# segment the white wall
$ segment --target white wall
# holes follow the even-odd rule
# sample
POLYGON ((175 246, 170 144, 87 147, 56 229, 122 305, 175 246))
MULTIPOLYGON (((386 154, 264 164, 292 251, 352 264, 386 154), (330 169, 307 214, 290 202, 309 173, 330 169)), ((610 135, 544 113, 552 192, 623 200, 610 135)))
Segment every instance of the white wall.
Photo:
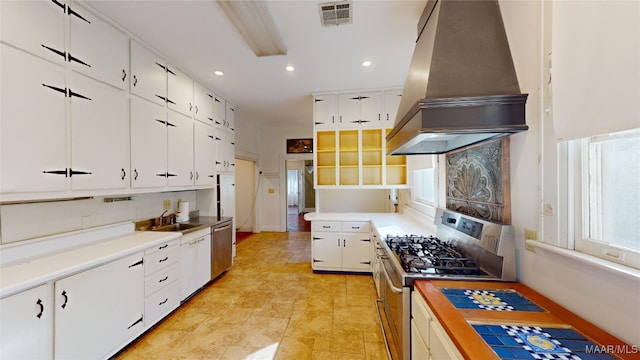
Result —
POLYGON ((254 212, 255 212, 254 203, 257 197, 257 192, 255 176, 255 163, 251 161, 236 159, 235 173, 236 205, 235 209, 236 227, 239 231, 248 232, 254 232, 255 219, 254 212))
POLYGON ((343 190, 317 190, 317 195, 318 202, 316 206, 317 211, 322 212, 389 212, 389 190, 383 189, 345 189, 343 190))

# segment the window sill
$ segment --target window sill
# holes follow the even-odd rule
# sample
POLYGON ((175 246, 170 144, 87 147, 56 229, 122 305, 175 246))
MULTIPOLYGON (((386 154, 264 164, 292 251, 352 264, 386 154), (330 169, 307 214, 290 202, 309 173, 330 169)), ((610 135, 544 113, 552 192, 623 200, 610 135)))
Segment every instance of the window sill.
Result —
POLYGON ((619 264, 573 250, 565 249, 538 241, 532 240, 527 240, 526 245, 565 257, 594 267, 608 272, 612 274, 636 281, 640 280, 640 270, 619 264))

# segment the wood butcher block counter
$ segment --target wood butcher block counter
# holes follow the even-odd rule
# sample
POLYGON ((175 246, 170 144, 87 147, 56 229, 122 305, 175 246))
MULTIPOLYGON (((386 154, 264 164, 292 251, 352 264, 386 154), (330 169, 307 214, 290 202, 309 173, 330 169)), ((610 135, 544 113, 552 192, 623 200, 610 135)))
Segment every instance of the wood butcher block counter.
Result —
MULTIPOLYGON (((501 338, 500 336, 480 335, 482 331, 490 332, 495 329, 500 330, 506 327, 510 332, 512 327, 516 332, 525 327, 539 327, 560 333, 564 331, 581 335, 585 339, 576 341, 572 340, 573 346, 581 348, 584 353, 574 353, 590 359, 606 358, 605 353, 609 358, 632 359, 640 359, 640 348, 627 344, 526 286, 520 283, 498 282, 435 281, 419 280, 414 283, 415 288, 426 302, 461 354, 467 359, 502 359, 496 352, 503 349, 488 344, 487 339, 501 338), (517 304, 514 309, 505 310, 500 308, 489 311, 485 309, 504 302, 494 299, 500 296, 510 296, 517 304), (489 304, 486 307, 477 304, 489 304)), ((544 359, 565 359, 565 357, 540 357, 544 359)), ((518 333, 513 333, 515 341, 520 342, 518 333)))

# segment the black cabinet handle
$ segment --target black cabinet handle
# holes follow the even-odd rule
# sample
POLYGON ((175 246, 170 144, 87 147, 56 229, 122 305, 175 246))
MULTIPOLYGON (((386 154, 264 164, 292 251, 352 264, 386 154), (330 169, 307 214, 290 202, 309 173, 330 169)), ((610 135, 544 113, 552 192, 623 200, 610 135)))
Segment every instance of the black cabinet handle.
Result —
POLYGON ((166 299, 158 304, 160 306, 164 304, 168 301, 168 298, 164 298, 166 299))
POLYGON ((141 259, 135 263, 132 264, 128 266, 128 268, 132 268, 134 267, 143 265, 143 259, 141 259))
POLYGON ((136 325, 140 323, 142 323, 143 319, 143 317, 140 317, 140 318, 128 327, 127 329, 130 329, 136 325))
POLYGON ((138 176, 138 174, 137 169, 134 169, 134 180, 137 180, 138 176))
POLYGON ((40 309, 39 313, 35 316, 40 319, 42 317, 44 309, 44 306, 41 299, 38 298, 36 304, 39 305, 40 309))
POLYGON ((194 175, 193 171, 190 171, 190 180, 193 180, 194 176, 194 175))
POLYGON ((313 259, 314 264, 315 263, 320 262, 325 262, 322 260, 313 259))
POLYGON ((343 239, 343 247, 346 247, 346 239, 343 239))
POLYGON ((135 74, 133 77, 133 85, 134 87, 137 85, 138 79, 137 81, 137 77, 135 74))
POLYGON ((159 283, 161 283, 167 280, 168 278, 168 276, 165 276, 165 278, 159 280, 159 283))
POLYGON ((214 178, 215 176, 211 174, 212 175, 207 175, 207 177, 214 178))
POLYGON ((121 180, 124 180, 126 176, 126 172, 124 168, 122 168, 121 171, 121 180))
POLYGON ((197 104, 195 107, 195 112, 197 115, 199 110, 197 104))
POLYGON ((189 111, 193 111, 192 110, 193 107, 191 102, 189 102, 189 111))
POLYGON ((165 259, 160 259, 159 262, 161 262, 159 263, 164 262, 168 260, 168 257, 163 258, 165 259))
POLYGON ((198 180, 199 178, 199 173, 197 170, 195 174, 195 179, 198 180))
POLYGON ((161 246, 157 249, 161 250, 168 247, 168 244, 165 244, 161 246))
POLYGON ((127 76, 125 69, 123 69, 122 72, 122 81, 124 82, 127 76))
POLYGON ((61 294, 64 298, 64 302, 61 306, 61 307, 63 310, 66 306, 68 302, 68 297, 65 289, 61 294))

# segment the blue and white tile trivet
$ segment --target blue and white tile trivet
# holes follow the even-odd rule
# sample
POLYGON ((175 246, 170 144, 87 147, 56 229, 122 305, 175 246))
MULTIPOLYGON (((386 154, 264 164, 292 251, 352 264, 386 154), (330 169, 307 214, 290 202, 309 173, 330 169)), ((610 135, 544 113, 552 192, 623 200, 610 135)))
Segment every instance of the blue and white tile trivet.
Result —
POLYGON ((521 344, 524 349, 530 352, 532 357, 536 359, 580 360, 579 356, 574 355, 570 349, 563 347, 561 343, 549 334, 543 331, 541 327, 525 326, 509 326, 503 325, 502 328, 506 330, 507 334, 511 335, 517 343, 521 344))
POLYGON ((503 311, 513 311, 514 307, 505 302, 499 297, 495 293, 484 290, 467 289, 464 292, 465 295, 482 309, 490 310, 503 311))

